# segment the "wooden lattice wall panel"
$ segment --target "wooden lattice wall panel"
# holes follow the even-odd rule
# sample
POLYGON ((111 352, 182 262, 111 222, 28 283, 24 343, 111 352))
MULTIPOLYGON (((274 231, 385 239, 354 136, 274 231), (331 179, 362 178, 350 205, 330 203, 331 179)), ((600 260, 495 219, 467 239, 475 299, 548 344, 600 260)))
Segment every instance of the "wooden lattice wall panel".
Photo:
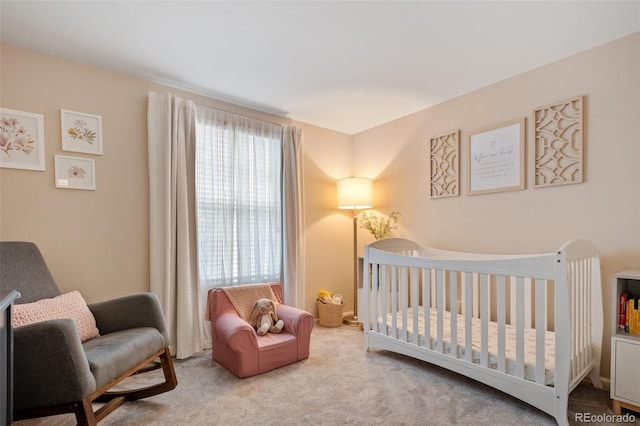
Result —
POLYGON ((434 137, 430 139, 430 198, 441 198, 455 196, 459 196, 459 147, 460 131, 458 130, 453 132, 434 137))
POLYGON ((575 98, 558 103, 541 107, 534 110, 535 129, 534 178, 534 187, 541 187, 582 183, 584 178, 584 161, 583 96, 575 98))

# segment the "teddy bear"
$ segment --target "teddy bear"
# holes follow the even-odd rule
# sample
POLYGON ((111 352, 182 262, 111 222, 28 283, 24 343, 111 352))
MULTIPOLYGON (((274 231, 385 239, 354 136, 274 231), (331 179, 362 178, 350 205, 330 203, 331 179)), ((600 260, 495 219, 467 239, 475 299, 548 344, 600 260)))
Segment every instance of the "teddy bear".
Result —
POLYGON ((249 323, 255 328, 258 335, 263 337, 267 332, 276 333, 280 333, 284 326, 284 322, 278 319, 275 304, 271 299, 265 298, 260 298, 255 303, 251 311, 249 323))

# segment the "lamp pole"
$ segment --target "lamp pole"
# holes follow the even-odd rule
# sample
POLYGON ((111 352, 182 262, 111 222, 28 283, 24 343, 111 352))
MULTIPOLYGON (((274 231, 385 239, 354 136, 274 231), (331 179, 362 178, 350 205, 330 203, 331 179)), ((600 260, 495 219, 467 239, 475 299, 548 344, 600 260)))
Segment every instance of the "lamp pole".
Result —
POLYGON ((354 300, 353 316, 349 317, 345 317, 343 321, 345 324, 357 326, 359 322, 357 317, 358 297, 358 273, 357 269, 358 265, 358 260, 357 253, 358 255, 357 236, 358 210, 354 209, 353 212, 353 257, 354 261, 353 266, 354 296, 353 300, 354 300))

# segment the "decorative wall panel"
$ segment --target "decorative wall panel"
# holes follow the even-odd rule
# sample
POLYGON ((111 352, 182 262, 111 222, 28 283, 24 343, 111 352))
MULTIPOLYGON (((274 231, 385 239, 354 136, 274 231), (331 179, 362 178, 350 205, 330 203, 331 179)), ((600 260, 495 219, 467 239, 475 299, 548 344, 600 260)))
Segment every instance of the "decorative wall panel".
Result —
POLYGON ((584 178, 584 166, 583 162, 584 148, 583 115, 583 96, 534 109, 535 132, 534 173, 534 187, 540 187, 582 183, 584 178))
POLYGON ((455 196, 459 196, 459 147, 460 131, 458 130, 453 132, 430 138, 430 198, 441 198, 455 196))

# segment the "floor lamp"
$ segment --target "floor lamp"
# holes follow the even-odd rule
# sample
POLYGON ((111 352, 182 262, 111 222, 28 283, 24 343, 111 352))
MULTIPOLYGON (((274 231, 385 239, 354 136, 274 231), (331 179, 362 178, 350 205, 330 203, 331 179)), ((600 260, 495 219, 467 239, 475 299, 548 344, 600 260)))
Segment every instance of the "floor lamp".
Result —
POLYGON ((368 178, 354 177, 342 179, 337 181, 337 203, 339 209, 349 209, 353 210, 353 256, 354 268, 353 272, 354 298, 354 316, 344 317, 344 323, 351 325, 358 325, 359 321, 357 316, 358 296, 358 249, 357 240, 358 216, 359 210, 372 208, 372 180, 368 178))

